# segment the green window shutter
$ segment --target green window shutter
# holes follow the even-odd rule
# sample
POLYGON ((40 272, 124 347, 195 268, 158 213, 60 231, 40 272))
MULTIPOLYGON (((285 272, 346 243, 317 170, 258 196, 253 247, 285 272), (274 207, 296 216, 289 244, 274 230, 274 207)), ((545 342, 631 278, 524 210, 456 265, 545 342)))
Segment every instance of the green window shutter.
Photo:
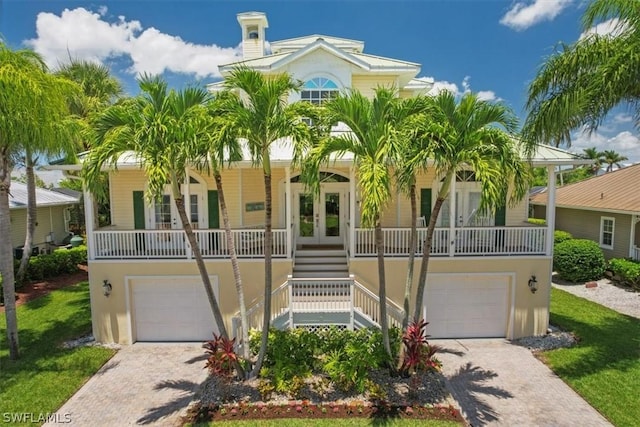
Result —
POLYGON ((505 199, 505 203, 501 206, 496 209, 495 218, 495 226, 505 226, 506 224, 506 201, 505 199))
POLYGON ((145 209, 144 198, 144 191, 133 191, 133 200, 134 222, 134 229, 145 229, 145 217, 144 213, 145 209))
POLYGON ((209 229, 216 229, 220 228, 219 209, 218 196, 218 192, 214 190, 208 190, 208 219, 209 229))
POLYGON ((430 217, 432 209, 432 189, 428 188, 422 188, 420 191, 420 216, 424 216, 426 224, 428 224, 430 220, 430 217))

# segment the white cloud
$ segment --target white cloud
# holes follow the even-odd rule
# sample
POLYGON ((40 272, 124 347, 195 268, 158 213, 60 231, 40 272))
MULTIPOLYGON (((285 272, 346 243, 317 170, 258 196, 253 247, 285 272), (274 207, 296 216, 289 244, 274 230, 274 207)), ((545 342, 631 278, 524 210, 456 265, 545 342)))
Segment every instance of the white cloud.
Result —
POLYGON ((602 22, 592 27, 580 35, 580 40, 592 35, 608 36, 615 37, 621 34, 628 28, 626 24, 622 24, 618 18, 613 18, 602 22))
POLYGON ((123 57, 131 60, 132 64, 129 71, 133 73, 160 73, 167 70, 179 73, 194 74, 198 77, 219 77, 218 65, 233 62, 241 58, 241 50, 237 47, 222 47, 215 45, 200 45, 187 42, 176 36, 163 33, 152 27, 145 29, 139 21, 120 16, 113 22, 109 22, 104 19, 108 8, 100 6, 97 13, 80 7, 72 10, 66 9, 58 16, 52 13, 39 13, 36 19, 36 38, 26 41, 34 50, 42 55, 48 65, 54 67, 69 60, 69 56, 95 62, 103 62, 108 59, 123 57))
POLYGON ((529 1, 521 1, 514 4, 508 12, 501 18, 500 23, 508 27, 517 31, 525 30, 534 25, 546 20, 550 21, 554 19, 566 8, 574 1, 572 0, 534 0, 533 2, 529 1))
POLYGON ((470 86, 470 76, 465 76, 462 82, 463 92, 463 93, 467 93, 471 91, 470 86))
POLYGON ((499 100, 496 95, 494 91, 493 91, 487 90, 489 91, 481 91, 477 92, 478 99, 486 101, 494 101, 499 100))
POLYGON ((584 149, 595 146, 598 151, 611 150, 615 151, 629 158, 628 163, 640 162, 640 138, 629 131, 623 131, 612 137, 608 137, 599 132, 595 132, 589 135, 587 132, 580 132, 573 136, 571 150, 577 153, 582 153, 584 149))
POLYGON ((433 86, 427 94, 435 96, 444 91, 448 91, 455 95, 459 94, 458 86, 454 83, 451 83, 447 81, 434 81, 433 86))
POLYGON ((625 123, 629 123, 633 121, 633 116, 627 113, 617 113, 613 118, 613 122, 617 124, 625 123))
MULTIPOLYGON (((461 88, 456 84, 446 81, 438 81, 431 77, 421 77, 420 80, 424 80, 432 83, 433 85, 428 94, 434 96, 443 91, 448 91, 457 96, 472 92, 471 83, 470 84, 471 76, 465 76, 460 84, 461 88)), ((502 99, 498 97, 494 91, 489 90, 477 91, 477 95, 480 100, 489 101, 501 101, 502 99)))

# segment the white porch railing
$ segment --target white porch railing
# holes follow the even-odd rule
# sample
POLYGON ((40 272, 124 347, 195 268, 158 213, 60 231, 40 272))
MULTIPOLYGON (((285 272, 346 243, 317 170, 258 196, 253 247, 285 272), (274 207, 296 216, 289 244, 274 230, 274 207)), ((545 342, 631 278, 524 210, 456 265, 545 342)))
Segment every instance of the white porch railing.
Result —
POLYGON ((634 246, 634 260, 639 261, 640 261, 640 247, 636 246, 634 246))
MULTIPOLYGON (((286 321, 281 323, 290 328, 297 326, 293 316, 297 313, 350 313, 348 328, 353 329, 355 325, 355 313, 368 318, 373 325, 378 326, 380 322, 380 305, 378 296, 356 281, 353 277, 342 279, 324 279, 290 278, 282 285, 272 292, 271 321, 275 320, 281 316, 287 316, 286 321)), ((263 326, 263 313, 264 305, 262 299, 247 310, 248 328, 261 330, 263 326)), ((403 309, 393 302, 387 299, 387 316, 390 327, 402 327, 403 309)), ((232 333, 237 337, 243 336, 238 312, 232 320, 232 333)), ((310 326, 307 322, 303 326, 310 326)))
MULTIPOLYGON (((545 253, 545 240, 547 231, 546 227, 467 227, 454 229, 455 233, 453 239, 449 240, 450 228, 436 228, 434 232, 431 250, 431 255, 440 256, 465 255, 525 255, 530 254, 541 255, 545 253)), ((409 256, 410 228, 383 228, 384 250, 384 256, 409 256)), ((375 233, 373 229, 356 228, 355 233, 355 256, 365 257, 376 256, 375 233)), ((416 254, 422 254, 424 240, 426 236, 426 228, 418 228, 417 233, 417 239, 416 254)))
MULTIPOLYGON (((192 255, 185 234, 183 230, 98 230, 94 232, 95 259, 156 259, 160 258, 185 259, 191 259, 192 255)), ((256 229, 246 229, 242 230, 232 230, 236 250, 238 257, 247 258, 264 257, 264 230, 256 229)), ((226 236, 224 230, 194 230, 201 252, 205 258, 223 258, 228 257, 228 250, 226 236)), ((273 230, 272 253, 274 257, 287 257, 286 230, 273 230)))

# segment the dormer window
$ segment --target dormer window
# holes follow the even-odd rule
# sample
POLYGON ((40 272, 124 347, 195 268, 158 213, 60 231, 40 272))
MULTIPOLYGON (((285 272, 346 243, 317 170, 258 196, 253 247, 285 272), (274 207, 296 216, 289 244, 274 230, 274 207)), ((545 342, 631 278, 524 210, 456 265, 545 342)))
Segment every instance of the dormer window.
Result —
POLYGON ((332 80, 322 77, 319 77, 306 81, 301 92, 301 100, 311 102, 312 104, 319 105, 337 96, 339 89, 337 85, 332 80))

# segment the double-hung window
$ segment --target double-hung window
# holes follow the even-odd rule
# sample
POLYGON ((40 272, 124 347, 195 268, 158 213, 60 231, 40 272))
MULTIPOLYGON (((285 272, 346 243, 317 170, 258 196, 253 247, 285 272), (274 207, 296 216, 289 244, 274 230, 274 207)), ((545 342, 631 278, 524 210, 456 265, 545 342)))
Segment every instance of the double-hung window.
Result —
POLYGON ((600 236, 599 241, 600 247, 607 249, 613 249, 614 239, 615 219, 611 217, 601 217, 600 226, 600 236))

